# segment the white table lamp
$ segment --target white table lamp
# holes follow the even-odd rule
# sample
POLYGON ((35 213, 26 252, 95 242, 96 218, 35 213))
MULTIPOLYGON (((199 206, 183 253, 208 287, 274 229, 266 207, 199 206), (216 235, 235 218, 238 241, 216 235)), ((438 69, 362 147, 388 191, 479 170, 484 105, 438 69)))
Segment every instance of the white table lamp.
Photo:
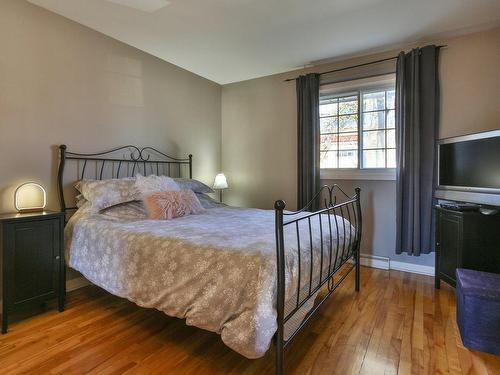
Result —
POLYGON ((217 174, 214 181, 213 188, 215 190, 219 190, 220 203, 221 201, 222 203, 222 192, 223 190, 228 188, 228 185, 227 180, 224 174, 222 173, 218 173, 220 174, 217 174))
POLYGON ((47 202, 46 192, 44 188, 40 184, 32 182, 28 182, 22 184, 16 188, 14 195, 14 203, 15 207, 18 212, 33 212, 42 211, 45 209, 47 202))

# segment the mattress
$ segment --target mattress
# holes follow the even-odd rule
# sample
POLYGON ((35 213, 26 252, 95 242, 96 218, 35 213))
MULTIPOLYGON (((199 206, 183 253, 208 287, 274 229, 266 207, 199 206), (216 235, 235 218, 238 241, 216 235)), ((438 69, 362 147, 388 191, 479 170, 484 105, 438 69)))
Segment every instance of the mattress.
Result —
MULTIPOLYGON (((276 316, 276 252, 274 211, 213 205, 202 214, 183 217, 172 220, 148 220, 141 203, 133 202, 113 207, 99 213, 92 212, 85 202, 69 221, 65 231, 67 264, 95 284, 115 295, 126 298, 140 306, 157 309, 170 316, 186 319, 187 324, 218 333, 227 346, 248 358, 262 357, 268 349, 277 327, 276 316)), ((310 238, 307 220, 303 220, 299 226, 300 243, 301 299, 308 294, 310 276, 314 284, 319 283, 319 274, 309 275, 311 259, 319 273, 321 258, 321 244, 318 215, 311 219, 312 238, 310 238), (312 239, 312 259, 310 253, 312 239)), ((295 307, 298 285, 298 243, 295 225, 285 226, 284 234, 286 253, 286 313, 295 307)), ((354 229, 347 220, 337 216, 339 230, 338 237, 333 239, 332 259, 336 256, 337 243, 348 245, 354 236, 354 229)), ((327 269, 329 253, 329 239, 328 219, 323 219, 323 279, 327 269)), ((312 299, 285 326, 285 336, 289 335, 313 305, 312 299)))

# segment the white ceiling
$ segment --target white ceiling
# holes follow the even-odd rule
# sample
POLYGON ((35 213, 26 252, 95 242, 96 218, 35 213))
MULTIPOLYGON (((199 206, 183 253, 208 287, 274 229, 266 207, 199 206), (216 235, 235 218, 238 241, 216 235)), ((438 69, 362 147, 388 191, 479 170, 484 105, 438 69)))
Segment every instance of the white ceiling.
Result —
POLYGON ((397 44, 420 41, 434 35, 469 28, 500 24, 500 0, 168 0, 28 0, 34 4, 38 5, 211 80, 224 84, 287 71, 303 66, 315 61, 346 56, 397 44))

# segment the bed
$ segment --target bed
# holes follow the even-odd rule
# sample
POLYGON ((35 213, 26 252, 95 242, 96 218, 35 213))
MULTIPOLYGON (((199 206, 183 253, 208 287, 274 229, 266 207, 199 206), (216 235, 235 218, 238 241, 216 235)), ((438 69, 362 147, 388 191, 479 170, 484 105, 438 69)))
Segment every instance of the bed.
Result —
POLYGON ((285 348, 346 276, 337 277, 337 271, 348 262, 349 271, 356 270, 356 290, 359 290, 359 247, 361 232, 361 213, 359 203, 359 188, 351 198, 337 186, 323 187, 317 195, 323 202, 321 209, 311 212, 308 206, 297 212, 287 211, 284 201, 276 201, 274 210, 249 209, 226 206, 207 199, 201 203, 206 207, 205 213, 169 220, 148 220, 141 202, 128 202, 95 213, 85 202, 77 207, 66 207, 67 197, 74 185, 65 178, 68 162, 72 160, 77 179, 90 178, 98 179, 130 177, 138 173, 192 178, 192 156, 182 159, 172 158, 150 147, 142 148, 127 146, 100 153, 85 154, 69 152, 63 144, 60 149, 58 180, 61 208, 70 216, 65 231, 67 264, 81 273, 93 283, 113 294, 128 299, 140 306, 158 309, 170 316, 185 319, 187 324, 218 333, 227 346, 250 359, 263 356, 274 341, 277 374, 283 374, 285 348), (317 297, 321 289, 327 290, 317 297))

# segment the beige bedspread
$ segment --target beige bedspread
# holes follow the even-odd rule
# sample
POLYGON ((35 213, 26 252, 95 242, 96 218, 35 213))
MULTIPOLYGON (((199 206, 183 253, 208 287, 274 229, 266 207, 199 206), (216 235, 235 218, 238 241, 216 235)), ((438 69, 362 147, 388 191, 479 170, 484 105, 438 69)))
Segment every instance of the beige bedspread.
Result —
MULTIPOLYGON (((92 213, 85 204, 71 219, 66 230, 66 259, 69 265, 97 285, 116 295, 126 298, 141 306, 158 309, 170 316, 186 319, 187 324, 219 333, 227 346, 249 358, 258 358, 266 352, 277 327, 275 303, 276 295, 276 251, 274 221, 274 211, 268 210, 223 207, 207 209, 206 213, 165 221, 146 220, 141 204, 136 202, 118 206, 101 213, 92 213)), ((297 237, 294 226, 285 230, 285 245, 287 249, 286 283, 288 310, 293 308, 298 279, 297 237)), ((317 218, 312 220, 314 253, 313 260, 319 270, 320 252, 319 224, 317 218)), ((309 251, 302 250, 301 269, 302 286, 309 282, 309 251)), ((328 220, 323 220, 324 253, 324 270, 329 256, 327 245, 329 240, 328 220)), ((300 228, 302 249, 309 249, 309 233, 306 221, 300 228)), ((343 241, 343 219, 338 217, 340 231, 338 240, 343 241)), ((346 222, 346 241, 349 242, 349 228, 354 237, 354 229, 346 222)), ((319 281, 318 274, 312 278, 319 281)))

